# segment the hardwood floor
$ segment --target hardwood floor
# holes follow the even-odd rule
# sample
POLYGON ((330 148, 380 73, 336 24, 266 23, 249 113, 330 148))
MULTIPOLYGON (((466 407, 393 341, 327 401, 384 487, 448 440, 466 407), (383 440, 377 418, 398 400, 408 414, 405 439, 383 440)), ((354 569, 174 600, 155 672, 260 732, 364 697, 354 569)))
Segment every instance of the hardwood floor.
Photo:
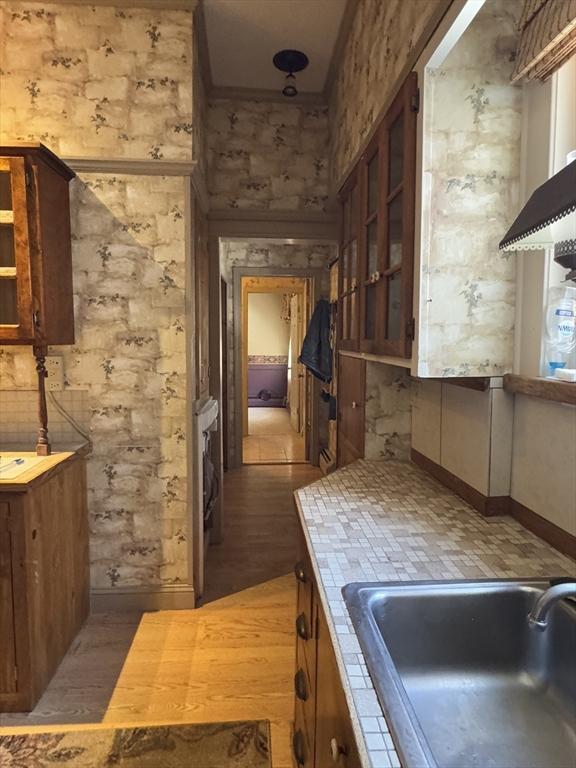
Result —
POLYGON ((288 463, 300 463, 305 462, 305 441, 303 436, 294 431, 291 425, 289 411, 285 408, 265 408, 253 407, 248 409, 249 434, 243 438, 243 460, 245 464, 288 463))
POLYGON ((306 465, 244 467, 227 473, 225 483, 225 535, 223 544, 209 548, 206 605, 194 611, 165 611, 143 614, 95 614, 90 617, 73 644, 35 710, 28 714, 0 715, 0 734, 27 732, 34 730, 64 730, 173 723, 215 722, 249 719, 268 719, 271 723, 273 768, 292 768, 290 740, 293 712, 295 581, 291 572, 295 560, 296 528, 292 491, 319 478, 319 469, 306 465))
POLYGON ((134 616, 101 614, 91 616, 34 711, 27 715, 0 715, 0 734, 27 732, 35 730, 63 730, 144 725, 266 719, 271 722, 272 768, 292 768, 290 741, 293 707, 295 584, 292 573, 192 611, 163 611, 134 616))
POLYGON ((209 547, 205 577, 206 587, 203 600, 207 602, 290 572, 295 562, 297 522, 294 509, 293 490, 313 482, 321 476, 319 469, 308 464, 295 465, 278 465, 246 466, 226 472, 224 482, 224 504, 225 514, 223 543, 209 547))

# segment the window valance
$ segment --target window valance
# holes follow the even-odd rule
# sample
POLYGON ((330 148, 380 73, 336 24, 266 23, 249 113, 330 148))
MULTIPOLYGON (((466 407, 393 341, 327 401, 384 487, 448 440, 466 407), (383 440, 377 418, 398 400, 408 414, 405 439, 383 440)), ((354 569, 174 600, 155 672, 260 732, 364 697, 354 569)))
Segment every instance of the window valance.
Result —
POLYGON ((545 80, 576 52, 576 0, 526 0, 520 22, 521 34, 512 81, 537 78, 545 80))

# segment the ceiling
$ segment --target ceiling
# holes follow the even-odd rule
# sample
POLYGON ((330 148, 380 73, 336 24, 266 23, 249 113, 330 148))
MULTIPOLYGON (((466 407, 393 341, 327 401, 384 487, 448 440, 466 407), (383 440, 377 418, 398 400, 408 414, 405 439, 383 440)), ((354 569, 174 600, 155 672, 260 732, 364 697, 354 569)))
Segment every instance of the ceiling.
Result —
POLYGON ((293 48, 303 51, 311 61, 308 68, 297 75, 296 85, 300 93, 321 93, 324 89, 347 0, 203 0, 208 52, 213 86, 222 87, 279 90, 283 87, 285 75, 273 67, 272 58, 280 49, 293 48))

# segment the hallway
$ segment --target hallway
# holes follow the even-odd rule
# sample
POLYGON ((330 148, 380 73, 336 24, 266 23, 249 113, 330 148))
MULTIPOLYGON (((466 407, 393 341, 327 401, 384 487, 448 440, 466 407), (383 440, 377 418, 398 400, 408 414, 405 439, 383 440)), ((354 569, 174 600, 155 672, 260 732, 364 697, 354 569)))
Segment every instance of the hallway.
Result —
POLYGON ((295 432, 291 425, 289 410, 285 408, 270 408, 250 407, 248 411, 249 434, 243 438, 243 460, 244 464, 289 463, 301 463, 306 461, 304 436, 295 432))
POLYGON ((209 548, 206 566, 204 604, 263 582, 291 572, 295 563, 297 522, 293 498, 293 491, 319 479, 321 474, 318 468, 308 464, 287 465, 247 466, 229 471, 224 477, 224 534, 222 543, 209 548))

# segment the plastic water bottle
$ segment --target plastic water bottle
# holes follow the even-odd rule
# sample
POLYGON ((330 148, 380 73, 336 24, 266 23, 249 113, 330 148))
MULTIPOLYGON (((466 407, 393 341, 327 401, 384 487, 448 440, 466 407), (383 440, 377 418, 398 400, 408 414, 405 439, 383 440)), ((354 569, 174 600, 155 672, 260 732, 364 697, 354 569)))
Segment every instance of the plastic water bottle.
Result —
POLYGON ((546 376, 554 377, 555 370, 559 368, 576 368, 576 287, 567 286, 556 286, 549 289, 546 317, 545 372, 546 376))

